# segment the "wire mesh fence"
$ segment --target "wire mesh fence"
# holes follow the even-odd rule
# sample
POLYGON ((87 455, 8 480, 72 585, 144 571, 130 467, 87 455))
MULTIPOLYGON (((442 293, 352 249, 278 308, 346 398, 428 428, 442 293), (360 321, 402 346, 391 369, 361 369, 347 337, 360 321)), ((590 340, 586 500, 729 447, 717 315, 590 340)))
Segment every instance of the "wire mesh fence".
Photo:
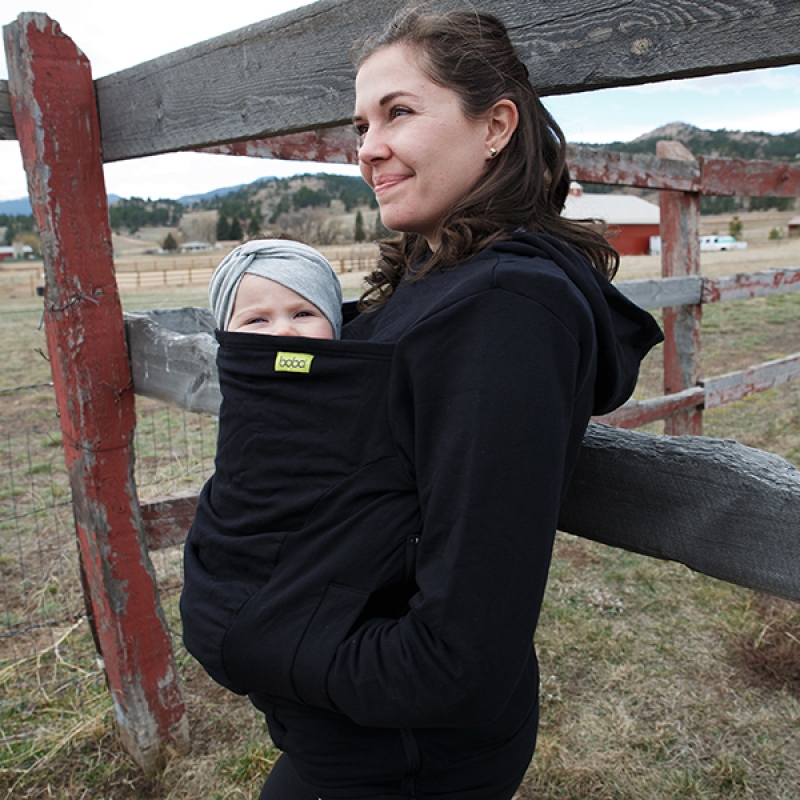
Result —
MULTIPOLYGON (((12 422, 0 436, 0 744, 4 750, 3 769, 26 771, 50 756, 74 736, 90 729, 110 713, 103 673, 86 619, 70 492, 54 400, 48 412, 37 408, 35 427, 19 430, 12 422)), ((135 478, 140 499, 199 488, 212 471, 216 440, 217 419, 155 404, 140 398, 137 402, 135 478)), ((174 610, 181 585, 181 547, 175 547, 151 554, 162 602, 174 610)), ((167 618, 175 627, 176 615, 168 611, 167 618)))

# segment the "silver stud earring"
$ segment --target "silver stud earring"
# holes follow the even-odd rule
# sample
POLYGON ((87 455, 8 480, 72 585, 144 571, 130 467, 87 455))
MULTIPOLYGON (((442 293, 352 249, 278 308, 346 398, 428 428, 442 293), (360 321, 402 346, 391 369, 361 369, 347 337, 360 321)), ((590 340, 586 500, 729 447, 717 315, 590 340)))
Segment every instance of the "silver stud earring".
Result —
POLYGON ((497 155, 497 149, 493 147, 489 148, 490 157, 493 158, 497 155))

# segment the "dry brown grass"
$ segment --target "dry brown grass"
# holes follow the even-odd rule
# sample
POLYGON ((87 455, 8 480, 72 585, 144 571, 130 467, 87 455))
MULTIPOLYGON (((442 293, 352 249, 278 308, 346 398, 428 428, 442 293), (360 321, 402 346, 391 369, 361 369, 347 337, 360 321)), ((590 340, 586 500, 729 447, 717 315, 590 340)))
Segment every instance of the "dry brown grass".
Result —
POLYGON ((794 798, 800 781, 800 750, 796 745, 800 724, 800 681, 795 664, 800 663, 800 643, 796 636, 800 613, 798 605, 759 595, 692 573, 677 564, 665 564, 563 535, 558 542, 538 640, 543 679, 543 706, 540 744, 519 798, 597 798, 794 798))
MULTIPOLYGON (((559 535, 538 640, 542 669, 542 718, 539 748, 518 795, 519 800, 670 800, 674 798, 795 800, 800 779, 800 606, 764 596, 692 573, 680 565, 660 562, 571 537, 559 535)), ((0 724, 0 797, 75 800, 254 799, 275 757, 260 716, 244 701, 213 684, 181 646, 176 608, 180 554, 178 549, 160 554, 157 567, 190 717, 192 753, 172 760, 158 777, 143 777, 121 749, 114 731, 113 716, 100 671, 92 667, 92 644, 84 622, 64 626, 54 636, 41 634, 36 656, 17 666, 10 688, 26 681, 36 699, 0 724), (49 693, 46 679, 63 675, 68 691, 49 693)), ((800 350, 800 293, 704 309, 704 372, 707 376, 800 350)), ((705 414, 706 432, 778 452, 800 465, 800 383, 794 383, 705 414)), ((47 381, 47 364, 36 351, 44 346, 30 300, 7 301, 0 310, 28 307, 28 314, 4 316, 5 368, 1 385, 47 381)), ((800 243, 754 243, 745 253, 704 254, 704 268, 741 271, 800 265, 800 243)), ((126 306, 204 305, 205 287, 178 287, 153 294, 123 292, 126 306)), ((31 395, 0 398, 0 416, 8 415, 10 430, 22 426, 30 409, 44 413, 53 396, 45 389, 31 395)), ((643 369, 644 395, 660 393, 657 354, 643 369)), ((624 259, 621 280, 653 268, 653 263, 624 259)))

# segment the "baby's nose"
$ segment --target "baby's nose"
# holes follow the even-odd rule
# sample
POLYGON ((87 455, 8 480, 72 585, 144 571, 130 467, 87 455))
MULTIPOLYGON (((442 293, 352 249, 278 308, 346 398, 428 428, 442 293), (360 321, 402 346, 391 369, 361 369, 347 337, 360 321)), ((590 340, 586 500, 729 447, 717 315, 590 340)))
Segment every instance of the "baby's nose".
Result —
POLYGON ((282 320, 280 321, 276 321, 272 327, 271 334, 278 336, 295 336, 299 335, 295 326, 292 320, 282 320))

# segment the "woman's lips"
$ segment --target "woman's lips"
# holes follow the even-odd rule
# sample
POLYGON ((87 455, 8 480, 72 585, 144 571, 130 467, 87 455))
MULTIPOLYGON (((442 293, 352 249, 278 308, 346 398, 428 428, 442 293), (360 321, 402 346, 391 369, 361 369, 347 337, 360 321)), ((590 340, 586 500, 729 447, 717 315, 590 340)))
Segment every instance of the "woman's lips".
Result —
POLYGON ((396 186, 408 178, 408 176, 402 175, 384 175, 373 178, 374 191, 377 196, 396 186))

